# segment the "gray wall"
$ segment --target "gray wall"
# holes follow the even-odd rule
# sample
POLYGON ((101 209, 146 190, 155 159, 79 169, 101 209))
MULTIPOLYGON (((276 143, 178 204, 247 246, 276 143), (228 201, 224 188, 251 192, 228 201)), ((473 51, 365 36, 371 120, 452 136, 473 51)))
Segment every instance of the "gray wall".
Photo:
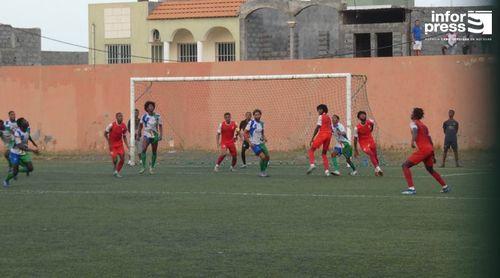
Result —
POLYGON ((314 5, 306 8, 296 15, 295 19, 297 23, 296 28, 298 43, 298 48, 296 58, 303 59, 323 57, 337 53, 340 45, 339 36, 339 14, 338 10, 332 7, 326 6, 314 5))
POLYGON ((40 29, 36 28, 14 28, 8 25, 0 25, 0 66, 13 65, 41 65, 41 57, 40 52, 41 46, 40 29))
POLYGON ((69 52, 47 51, 41 51, 41 61, 42 65, 79 65, 88 64, 88 52, 69 52))
POLYGON ((263 8, 255 11, 248 15, 245 20, 246 50, 247 48, 247 60, 260 60, 285 59, 289 57, 289 30, 287 24, 288 16, 285 14, 277 10, 269 8, 263 8))

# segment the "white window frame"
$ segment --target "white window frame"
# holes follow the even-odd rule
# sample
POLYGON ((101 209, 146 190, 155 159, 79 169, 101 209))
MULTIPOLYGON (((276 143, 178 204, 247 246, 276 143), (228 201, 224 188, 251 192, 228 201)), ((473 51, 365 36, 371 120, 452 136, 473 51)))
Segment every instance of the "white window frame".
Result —
POLYGON ((129 44, 106 44, 107 62, 107 64, 127 64, 131 63, 131 45, 129 44))
POLYGON ((236 46, 235 42, 216 42, 215 45, 215 52, 216 50, 215 57, 215 61, 217 62, 221 62, 236 61, 236 46))

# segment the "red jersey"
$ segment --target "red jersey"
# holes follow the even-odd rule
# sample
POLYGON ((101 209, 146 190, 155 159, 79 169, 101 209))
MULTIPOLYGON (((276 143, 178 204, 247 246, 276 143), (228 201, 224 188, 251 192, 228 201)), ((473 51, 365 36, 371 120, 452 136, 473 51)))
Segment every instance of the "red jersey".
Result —
POLYGON ((320 126, 319 133, 332 134, 333 131, 332 126, 332 121, 330 117, 325 113, 321 115, 318 118, 317 126, 320 126))
POLYGON ((227 144, 234 143, 235 131, 236 133, 237 128, 237 124, 233 121, 231 121, 228 125, 225 121, 220 124, 219 125, 218 130, 218 134, 221 134, 221 143, 223 144, 227 144))
POLYGON ((416 144, 419 150, 433 150, 433 147, 431 138, 427 126, 424 124, 419 120, 415 120, 411 122, 410 127, 412 130, 417 129, 416 144))
POLYGON ((372 131, 374 127, 374 121, 370 119, 367 119, 364 125, 362 123, 358 123, 358 124, 355 128, 354 138, 355 137, 357 138, 361 145, 364 142, 374 142, 373 136, 372 135, 372 131))
POLYGON ((107 126, 106 131, 109 135, 110 146, 114 147, 123 147, 123 136, 125 136, 127 132, 127 128, 125 124, 123 123, 119 124, 115 122, 112 123, 107 126))

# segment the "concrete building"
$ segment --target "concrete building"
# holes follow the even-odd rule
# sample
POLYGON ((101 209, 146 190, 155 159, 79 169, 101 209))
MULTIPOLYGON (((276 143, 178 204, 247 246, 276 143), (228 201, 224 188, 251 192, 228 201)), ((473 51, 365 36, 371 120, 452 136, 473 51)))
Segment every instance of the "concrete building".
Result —
MULTIPOLYGON (((291 59, 308 59, 332 57, 382 57, 411 55, 412 37, 411 32, 412 24, 416 18, 421 18, 423 22, 429 20, 430 8, 414 7, 414 0, 197 0, 167 0, 158 2, 146 1, 131 3, 89 4, 89 45, 96 50, 89 52, 89 62, 99 64, 125 63, 219 61, 291 59)), ((424 42, 423 54, 428 55, 441 54, 442 40, 424 42)), ((473 47, 471 43, 468 49, 476 49, 468 53, 483 53, 485 47, 473 47)), ((468 8, 456 7, 446 7, 453 11, 464 11, 468 8)))
POLYGON ((61 52, 41 51, 41 30, 38 28, 15 28, 9 25, 4 24, 0 24, 0 66, 22 66, 45 65, 88 64, 88 52, 61 52))

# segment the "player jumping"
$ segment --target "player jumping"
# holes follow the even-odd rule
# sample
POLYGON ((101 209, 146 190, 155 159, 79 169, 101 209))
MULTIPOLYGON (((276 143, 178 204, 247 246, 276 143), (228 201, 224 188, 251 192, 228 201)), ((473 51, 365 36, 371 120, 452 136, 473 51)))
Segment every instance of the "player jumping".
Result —
POLYGON ((368 155, 375 169, 375 176, 383 176, 383 172, 379 165, 379 160, 377 154, 377 150, 375 141, 372 135, 374 128, 374 121, 370 119, 367 119, 367 115, 365 111, 358 111, 357 117, 360 121, 355 128, 354 137, 354 153, 355 157, 359 157, 358 145, 358 141, 360 146, 364 153, 368 155))
POLYGON ((151 101, 147 101, 144 106, 146 113, 142 116, 139 127, 139 134, 143 134, 143 142, 141 155, 141 159, 142 163, 140 173, 144 173, 147 165, 146 161, 147 157, 147 150, 150 144, 152 149, 151 165, 149 170, 150 174, 154 174, 154 169, 156 165, 158 143, 162 140, 163 134, 163 125, 161 115, 155 112, 155 103, 151 101), (145 131, 142 133, 143 129, 145 131))
POLYGON ((333 166, 334 168, 333 175, 339 176, 340 175, 338 162, 337 159, 338 156, 344 155, 348 164, 350 167, 352 172, 349 174, 353 176, 357 174, 356 167, 351 159, 352 155, 352 148, 348 139, 347 136, 345 127, 340 123, 340 117, 337 115, 332 115, 332 124, 333 134, 336 139, 337 143, 333 150, 331 155, 332 159, 333 166))
POLYGON ((232 159, 230 170, 234 172, 237 161, 237 152, 235 142, 237 139, 237 126, 235 122, 231 120, 231 113, 224 113, 224 122, 220 123, 217 131, 217 135, 216 140, 218 149, 220 149, 220 154, 217 160, 214 170, 215 172, 219 172, 220 165, 226 156, 228 151, 231 155, 232 159))
POLYGON ((242 163, 241 168, 245 168, 247 167, 246 160, 246 152, 250 147, 247 141, 243 139, 244 137, 244 132, 247 125, 251 119, 252 117, 252 113, 250 112, 246 112, 245 115, 245 119, 242 121, 241 121, 239 126, 240 136, 242 139, 241 155, 242 163))
POLYGON ((125 156, 124 143, 129 149, 129 147, 126 135, 127 133, 127 128, 123 121, 123 114, 119 112, 116 115, 116 121, 108 125, 105 131, 104 135, 107 141, 109 146, 110 152, 114 167, 114 171, 113 175, 118 178, 122 177, 120 174, 125 161, 125 156))
POLYGON ((3 183, 4 188, 8 188, 12 179, 16 178, 19 172, 31 173, 34 169, 29 151, 37 154, 39 153, 38 149, 32 149, 28 147, 29 137, 29 123, 23 118, 19 118, 16 122, 18 128, 14 131, 14 142, 9 155, 10 162, 12 166, 12 170, 7 176, 3 183))
POLYGON ((255 154, 260 157, 260 177, 268 177, 267 170, 269 163, 270 158, 268 149, 265 144, 267 140, 264 133, 264 124, 261 120, 261 116, 262 114, 261 110, 257 109, 253 111, 253 119, 247 125, 245 129, 244 137, 247 142, 255 154))
POLYGON ((402 166, 404 175, 409 187, 401 193, 405 195, 412 195, 416 194, 416 190, 414 184, 410 168, 423 161, 426 169, 438 182, 441 186, 441 193, 448 193, 451 189, 442 178, 439 173, 434 170, 433 167, 435 160, 434 149, 432 140, 429 134, 429 131, 427 127, 421 120, 425 114, 422 108, 414 108, 411 117, 412 121, 410 125, 412 135, 411 144, 411 148, 417 148, 417 151, 412 154, 402 166))
POLYGON ((318 148, 322 147, 322 157, 325 174, 326 176, 330 176, 329 165, 327 154, 330 145, 332 134, 332 123, 331 118, 327 115, 328 109, 325 104, 321 104, 317 106, 317 111, 319 115, 316 127, 313 133, 312 138, 310 142, 310 148, 308 152, 309 158, 310 166, 307 171, 307 174, 311 174, 316 167, 315 162, 315 158, 314 153, 318 148))

